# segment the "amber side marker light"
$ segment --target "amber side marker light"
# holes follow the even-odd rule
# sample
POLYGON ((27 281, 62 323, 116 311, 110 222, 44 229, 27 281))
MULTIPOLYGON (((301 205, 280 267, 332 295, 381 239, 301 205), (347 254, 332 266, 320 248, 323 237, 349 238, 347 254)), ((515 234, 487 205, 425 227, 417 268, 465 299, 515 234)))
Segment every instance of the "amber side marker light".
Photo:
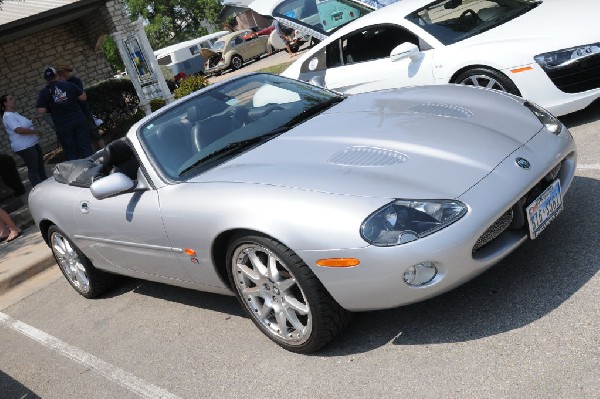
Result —
POLYGON ((196 251, 192 249, 188 248, 187 247, 184 251, 184 253, 185 253, 190 256, 194 256, 196 255, 196 251))
POLYGON ((531 67, 522 67, 524 68, 520 68, 512 69, 511 72, 514 73, 518 73, 528 71, 534 69, 531 67))
POLYGON ((359 260, 355 258, 332 258, 328 259, 321 259, 316 262, 317 265, 324 267, 352 267, 356 266, 360 264, 359 260))

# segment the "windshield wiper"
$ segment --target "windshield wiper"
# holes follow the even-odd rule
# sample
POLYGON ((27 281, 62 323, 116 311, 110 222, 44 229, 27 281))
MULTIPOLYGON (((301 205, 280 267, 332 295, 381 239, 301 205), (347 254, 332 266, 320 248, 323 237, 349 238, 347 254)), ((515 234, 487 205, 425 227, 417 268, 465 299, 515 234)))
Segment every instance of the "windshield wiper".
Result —
POLYGON ((189 171, 193 169, 199 165, 208 161, 213 160, 222 156, 227 155, 231 155, 240 152, 244 150, 248 147, 253 145, 257 143, 263 142, 272 137, 280 133, 268 133, 266 134, 239 141, 230 143, 219 149, 199 159, 189 166, 185 167, 178 175, 180 177, 189 171))

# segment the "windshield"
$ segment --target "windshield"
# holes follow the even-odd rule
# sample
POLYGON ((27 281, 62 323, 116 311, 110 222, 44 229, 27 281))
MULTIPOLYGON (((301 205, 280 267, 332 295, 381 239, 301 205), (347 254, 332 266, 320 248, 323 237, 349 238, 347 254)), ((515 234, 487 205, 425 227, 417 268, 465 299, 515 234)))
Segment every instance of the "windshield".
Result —
POLYGON ((370 0, 285 0, 277 5, 273 11, 273 15, 285 20, 299 24, 325 36, 330 34, 337 29, 360 17, 365 15, 372 11, 397 0, 384 0, 380 1, 370 0))
POLYGON ((324 89, 301 82, 270 74, 254 74, 239 78, 192 95, 185 101, 178 104, 142 125, 138 133, 141 142, 159 170, 171 180, 185 179, 209 169, 233 156, 263 143, 284 132, 342 100, 344 97, 324 89))
POLYGON ((419 26, 446 45, 452 44, 493 28, 517 17, 525 13, 540 4, 542 1, 524 0, 438 0, 408 15, 406 19, 419 26))
POLYGON ((225 46, 225 42, 223 41, 218 41, 216 42, 215 42, 211 49, 214 51, 221 51, 223 50, 225 46))

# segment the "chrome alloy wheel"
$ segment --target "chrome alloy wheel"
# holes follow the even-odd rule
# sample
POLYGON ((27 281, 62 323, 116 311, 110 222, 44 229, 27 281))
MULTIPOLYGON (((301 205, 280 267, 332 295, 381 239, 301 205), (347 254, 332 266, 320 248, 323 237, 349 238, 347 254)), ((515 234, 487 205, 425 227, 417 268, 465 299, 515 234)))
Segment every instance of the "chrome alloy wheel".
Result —
POLYGON ((459 82, 461 84, 471 86, 484 87, 489 89, 493 89, 506 92, 506 88, 496 79, 487 75, 480 74, 476 75, 471 75, 459 82))
POLYGON ((73 286, 78 290, 85 293, 89 291, 90 285, 86 270, 78 254, 65 237, 57 232, 53 232, 51 236, 51 247, 57 261, 64 274, 73 286))
POLYGON ((236 287, 245 305, 251 314, 265 329, 273 337, 284 342, 289 345, 301 345, 310 338, 312 330, 312 317, 306 296, 291 272, 281 259, 268 249, 261 245, 253 243, 240 245, 233 253, 233 275, 236 287))

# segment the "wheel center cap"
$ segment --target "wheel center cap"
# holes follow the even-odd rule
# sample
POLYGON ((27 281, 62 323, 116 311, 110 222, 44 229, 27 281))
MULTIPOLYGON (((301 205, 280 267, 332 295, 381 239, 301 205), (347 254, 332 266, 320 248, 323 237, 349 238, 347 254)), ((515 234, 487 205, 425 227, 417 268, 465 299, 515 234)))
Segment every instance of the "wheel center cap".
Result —
POLYGON ((280 290, 276 287, 273 287, 273 292, 275 295, 279 295, 280 294, 280 290))

